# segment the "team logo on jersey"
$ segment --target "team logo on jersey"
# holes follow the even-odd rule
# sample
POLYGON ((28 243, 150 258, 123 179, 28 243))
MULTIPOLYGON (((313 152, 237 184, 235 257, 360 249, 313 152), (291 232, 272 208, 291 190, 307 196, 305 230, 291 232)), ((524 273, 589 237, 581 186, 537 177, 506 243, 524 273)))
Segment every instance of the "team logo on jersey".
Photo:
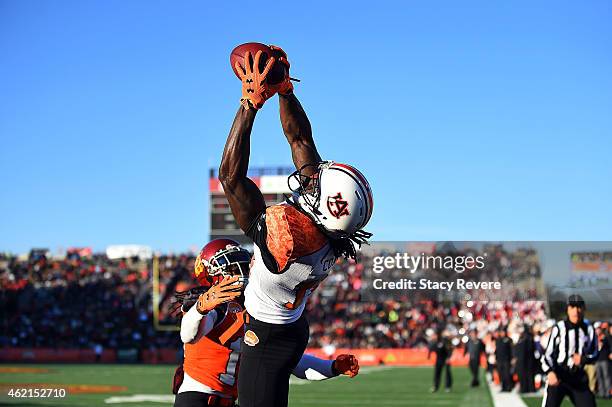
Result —
POLYGON ((244 335, 244 343, 248 345, 249 346, 254 346, 258 344, 259 343, 259 339, 257 335, 252 331, 251 330, 247 330, 244 335))
POLYGON ((334 217, 339 218, 346 215, 349 215, 348 206, 348 202, 342 198, 340 191, 334 196, 328 196, 327 201, 327 207, 329 211, 334 217))

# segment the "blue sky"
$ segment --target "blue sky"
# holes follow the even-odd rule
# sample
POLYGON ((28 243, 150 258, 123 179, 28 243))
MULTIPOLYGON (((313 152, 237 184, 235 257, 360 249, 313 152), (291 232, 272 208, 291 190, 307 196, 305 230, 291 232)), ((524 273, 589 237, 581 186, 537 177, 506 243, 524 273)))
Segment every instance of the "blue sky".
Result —
MULTIPOLYGON (((23 251, 35 247, 91 246, 101 250, 109 244, 140 243, 161 250, 182 251, 206 242, 208 229, 208 168, 218 165, 226 136, 239 102, 240 85, 227 62, 231 48, 246 41, 280 44, 288 52, 293 75, 303 80, 295 89, 311 120, 317 144, 324 158, 353 163, 369 177, 375 194, 375 212, 369 228, 379 240, 612 240, 612 24, 612 3, 605 1, 488 2, 384 2, 363 4, 348 2, 242 6, 238 1, 224 6, 200 1, 62 1, 48 2, 0 0, 0 181, 2 185, 0 250, 23 251)), ((278 119, 278 102, 273 98, 258 115, 252 137, 251 165, 287 165, 292 161, 278 119)))

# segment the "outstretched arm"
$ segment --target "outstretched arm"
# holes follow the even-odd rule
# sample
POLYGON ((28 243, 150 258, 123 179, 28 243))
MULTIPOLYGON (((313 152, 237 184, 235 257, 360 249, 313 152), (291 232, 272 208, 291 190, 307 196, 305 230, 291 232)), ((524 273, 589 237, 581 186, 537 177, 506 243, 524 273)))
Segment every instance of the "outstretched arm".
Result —
POLYGON ((333 360, 324 360, 304 353, 297 366, 293 369, 292 374, 298 378, 315 381, 324 380, 338 376, 338 373, 333 371, 333 360))
MULTIPOLYGON (((280 113, 280 117, 284 133, 288 141, 291 148, 293 161, 297 170, 308 164, 316 164, 322 160, 317 150, 312 135, 311 125, 305 112, 297 98, 292 92, 286 95, 279 95, 280 113)), ((310 168, 305 171, 305 175, 311 175, 315 168, 310 168)))
POLYGON ((304 353, 297 366, 293 369, 292 374, 299 378, 314 381, 324 380, 341 375, 346 375, 352 378, 358 374, 359 370, 359 364, 357 359, 354 355, 344 354, 340 355, 334 360, 325 360, 304 353))
POLYGON ((247 177, 250 152, 250 136, 257 109, 246 109, 241 105, 236 115, 225 146, 219 170, 219 179, 224 189, 225 194, 237 224, 245 232, 253 221, 265 208, 265 202, 262 194, 254 182, 247 177))

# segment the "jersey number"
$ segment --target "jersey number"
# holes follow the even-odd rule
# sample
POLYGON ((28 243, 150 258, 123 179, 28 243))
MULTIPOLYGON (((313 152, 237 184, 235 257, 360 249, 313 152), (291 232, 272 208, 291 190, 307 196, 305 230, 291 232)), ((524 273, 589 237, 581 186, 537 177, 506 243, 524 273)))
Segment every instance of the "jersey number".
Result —
POLYGON ((225 371, 219 375, 219 380, 223 383, 230 386, 234 386, 235 382, 236 368, 237 370, 238 363, 240 356, 240 351, 233 350, 239 348, 242 337, 231 343, 230 348, 231 352, 229 356, 225 371))

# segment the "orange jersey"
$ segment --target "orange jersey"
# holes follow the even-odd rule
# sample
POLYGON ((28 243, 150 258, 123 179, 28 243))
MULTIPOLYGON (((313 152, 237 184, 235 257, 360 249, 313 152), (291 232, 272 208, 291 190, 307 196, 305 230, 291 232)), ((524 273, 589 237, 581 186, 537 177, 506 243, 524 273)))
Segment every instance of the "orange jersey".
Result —
MULTIPOLYGON (((237 302, 229 302, 226 307, 220 307, 215 310, 217 317, 212 329, 203 335, 199 332, 192 341, 184 345, 184 360, 183 364, 185 373, 197 381, 217 392, 237 397, 237 375, 239 364, 240 341, 243 336, 243 309, 237 302)), ((215 318, 208 314, 205 318, 215 318)), ((200 324, 206 324, 204 318, 200 324)))

